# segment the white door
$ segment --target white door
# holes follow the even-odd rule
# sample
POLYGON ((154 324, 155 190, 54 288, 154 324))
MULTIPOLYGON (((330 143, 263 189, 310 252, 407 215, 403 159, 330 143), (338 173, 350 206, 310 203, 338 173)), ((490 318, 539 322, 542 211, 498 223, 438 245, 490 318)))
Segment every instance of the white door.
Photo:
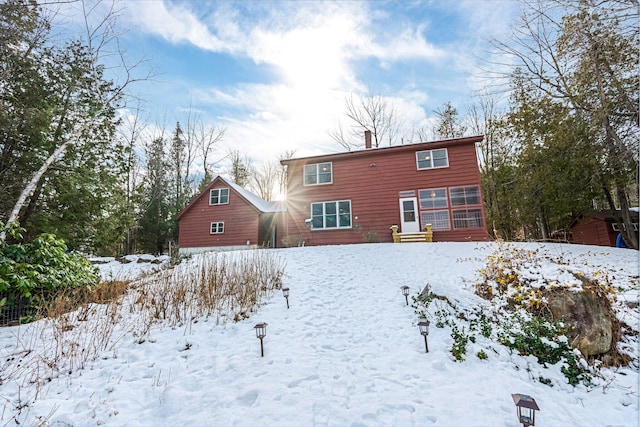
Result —
POLYGON ((400 206, 401 228, 400 232, 405 233, 419 232, 420 230, 418 215, 417 202, 417 197, 412 197, 410 198, 400 198, 399 201, 400 206))

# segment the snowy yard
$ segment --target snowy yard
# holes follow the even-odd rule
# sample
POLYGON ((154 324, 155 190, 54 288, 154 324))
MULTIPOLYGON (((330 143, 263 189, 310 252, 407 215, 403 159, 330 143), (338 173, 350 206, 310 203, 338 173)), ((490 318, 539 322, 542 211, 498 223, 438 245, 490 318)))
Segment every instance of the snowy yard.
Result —
MULTIPOLYGON (((335 427, 394 426, 519 426, 511 393, 521 393, 533 396, 540 407, 535 419, 538 426, 639 426, 639 372, 638 337, 627 336, 627 347, 635 350, 631 367, 597 370, 590 385, 569 386, 558 365, 542 367, 533 356, 521 356, 497 342, 481 337, 469 343, 463 363, 453 360, 451 327, 438 328, 431 322, 428 354, 416 326, 417 314, 407 305, 399 287, 406 285, 415 297, 428 282, 435 294, 445 296, 462 308, 491 307, 473 292, 479 270, 496 247, 495 243, 412 243, 312 247, 270 250, 285 266, 284 286, 290 288, 289 307, 279 291, 247 319, 222 323, 219 317, 200 318, 177 327, 155 325, 144 341, 125 333, 112 335, 113 345, 82 368, 54 375, 48 383, 38 384, 25 380, 29 368, 7 363, 41 341, 52 340, 42 322, 0 329, 0 353, 4 366, 0 371, 0 425, 15 425, 14 416, 22 425, 81 426, 331 426, 335 427), (268 322, 262 359, 253 327, 257 322, 268 322), (488 355, 485 361, 476 356, 481 350, 488 355), (542 377, 550 380, 548 385, 537 380, 542 377)), ((599 270, 609 273, 618 292, 619 316, 638 332, 638 251, 574 245, 521 243, 519 247, 537 249, 570 262, 563 267, 589 275, 599 270)), ((142 264, 105 264, 100 264, 106 279, 140 273, 142 264)), ((536 274, 548 277, 564 274, 554 265, 543 265, 536 274)), ((435 302, 430 307, 430 316, 439 307, 435 302)))

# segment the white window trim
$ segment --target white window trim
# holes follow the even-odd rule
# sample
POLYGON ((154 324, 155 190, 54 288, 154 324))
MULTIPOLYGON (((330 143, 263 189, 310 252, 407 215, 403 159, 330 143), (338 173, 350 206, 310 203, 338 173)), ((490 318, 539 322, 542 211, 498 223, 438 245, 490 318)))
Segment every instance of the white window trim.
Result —
POLYGON ((210 234, 224 234, 224 222, 222 221, 212 221, 210 225, 210 234), (216 225, 216 231, 214 231, 213 232, 213 227, 215 223, 216 225), (221 229, 222 227, 222 231, 217 231, 220 227, 221 229))
POLYGON ((333 167, 332 162, 323 162, 319 163, 307 164, 303 166, 303 186, 312 186, 325 185, 329 185, 333 183, 333 167), (328 182, 319 183, 319 182, 308 184, 306 181, 306 176, 305 170, 307 166, 315 166, 316 168, 316 181, 318 181, 319 173, 319 166, 325 164, 329 164, 331 175, 331 180, 328 182))
POLYGON ((209 205, 211 206, 218 205, 222 205, 229 204, 229 188, 224 187, 226 188, 220 188, 212 189, 210 190, 209 201, 209 205), (218 191, 218 200, 220 200, 221 196, 222 190, 226 190, 227 194, 227 201, 223 203, 217 202, 219 203, 212 203, 212 195, 214 191, 218 191))
POLYGON ((480 191, 480 185, 464 185, 462 186, 449 187, 448 196, 449 202, 452 209, 461 209, 468 206, 482 206, 482 199, 480 191), (464 189, 464 199, 465 203, 461 205, 454 205, 453 200, 454 199, 451 194, 452 191, 457 189, 464 189), (467 204, 467 195, 466 188, 477 188, 477 193, 478 203, 472 204, 467 204))
POLYGON ((310 203, 310 218, 313 220, 313 205, 318 204, 322 204, 323 208, 323 228, 313 228, 313 221, 311 223, 311 231, 317 231, 347 229, 353 228, 352 208, 352 204, 350 199, 345 200, 327 201, 315 202, 310 203), (326 214, 324 208, 327 203, 336 203, 336 227, 326 227, 326 214), (349 205, 349 226, 340 226, 340 220, 339 203, 348 201, 349 205))
POLYGON ((417 170, 427 170, 444 168, 448 168, 449 166, 448 149, 446 148, 442 148, 440 149, 428 150, 424 150, 418 151, 415 153, 416 161, 416 166, 417 170), (446 155, 446 165, 444 166, 433 166, 433 154, 434 151, 442 151, 440 150, 444 150, 446 155), (431 164, 432 166, 428 167, 420 167, 420 165, 418 157, 421 153, 427 153, 425 152, 429 152, 431 157, 431 164))
POLYGON ((444 209, 428 209, 420 211, 420 217, 422 225, 422 229, 424 230, 425 226, 430 223, 423 221, 422 214, 431 213, 446 213, 448 221, 448 228, 435 228, 435 224, 431 223, 433 231, 450 231, 452 228, 451 218, 449 213, 449 209, 444 209))
MULTIPOLYGON (((480 229, 484 227, 484 219, 482 216, 482 209, 478 207, 471 207, 465 206, 463 207, 458 207, 452 208, 451 217, 453 230, 474 229, 480 229), (468 226, 469 222, 469 211, 480 211, 480 226, 476 227, 472 227, 468 226), (467 227, 456 227, 456 223, 455 212, 458 211, 466 211, 466 219, 467 227)), ((473 206, 472 204, 468 206, 473 206)))
POLYGON ((420 207, 421 210, 440 210, 445 209, 449 207, 449 192, 447 188, 445 187, 442 187, 438 188, 431 188, 418 190, 418 200, 420 207), (423 192, 430 192, 437 191, 439 190, 443 190, 444 192, 445 205, 443 206, 431 207, 423 207, 421 202, 422 198, 420 197, 420 193, 423 192))

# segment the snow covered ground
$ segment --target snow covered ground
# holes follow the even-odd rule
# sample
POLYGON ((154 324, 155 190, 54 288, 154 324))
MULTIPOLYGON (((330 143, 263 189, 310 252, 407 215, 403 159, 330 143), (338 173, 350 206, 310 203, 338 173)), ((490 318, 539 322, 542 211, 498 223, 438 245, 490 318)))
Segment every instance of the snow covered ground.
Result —
MULTIPOLYGON (((276 293, 248 319, 220 326, 212 319, 200 319, 181 328, 156 327, 144 343, 130 336, 120 337, 116 348, 68 375, 61 375, 38 387, 14 380, 0 384, 0 425, 15 425, 16 403, 38 392, 37 399, 22 409, 18 418, 22 425, 81 426, 330 426, 334 427, 395 426, 519 426, 511 393, 521 393, 533 396, 541 408, 536 417, 537 426, 639 426, 639 381, 637 341, 634 367, 601 370, 593 386, 569 386, 558 366, 541 367, 533 356, 521 357, 500 344, 482 339, 470 344, 464 362, 455 362, 451 354, 451 329, 431 326, 427 353, 418 330, 414 310, 406 305, 399 286, 409 285, 413 297, 429 282, 433 291, 467 308, 489 304, 474 294, 473 283, 495 243, 416 243, 412 244, 376 244, 297 248, 273 250, 286 264, 283 286, 290 287, 289 310, 281 293, 276 293), (260 357, 260 343, 254 332, 255 323, 268 322, 264 358, 260 357), (551 379, 552 387, 536 380, 539 376, 551 379), (480 349, 487 352, 487 361, 475 356, 480 349)), ((638 302, 638 251, 577 245, 544 244, 544 252, 569 260, 571 268, 588 274, 600 269, 613 275, 623 301, 638 302)), ((0 328, 0 354, 3 362, 26 343, 40 338, 31 336, 32 326, 0 328)), ((638 330, 638 308, 629 308, 622 316, 638 330)), ((562 273, 550 267, 541 271, 547 277, 562 273)), ((539 248, 539 244, 523 243, 518 247, 539 248)), ((118 270, 119 277, 126 277, 126 271, 118 270)), ((105 276, 112 274, 104 263, 105 276)))

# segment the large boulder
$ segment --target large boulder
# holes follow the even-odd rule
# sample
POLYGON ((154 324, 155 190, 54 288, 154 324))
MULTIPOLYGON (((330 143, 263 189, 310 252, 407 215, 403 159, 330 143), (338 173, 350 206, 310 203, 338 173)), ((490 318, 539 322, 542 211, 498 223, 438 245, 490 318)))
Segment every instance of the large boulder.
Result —
POLYGON ((561 320, 565 323, 569 340, 572 347, 580 350, 585 357, 594 356, 608 352, 611 347, 613 332, 613 324, 610 313, 610 304, 596 293, 590 285, 577 292, 567 289, 557 288, 547 293, 548 306, 554 320, 561 320))

